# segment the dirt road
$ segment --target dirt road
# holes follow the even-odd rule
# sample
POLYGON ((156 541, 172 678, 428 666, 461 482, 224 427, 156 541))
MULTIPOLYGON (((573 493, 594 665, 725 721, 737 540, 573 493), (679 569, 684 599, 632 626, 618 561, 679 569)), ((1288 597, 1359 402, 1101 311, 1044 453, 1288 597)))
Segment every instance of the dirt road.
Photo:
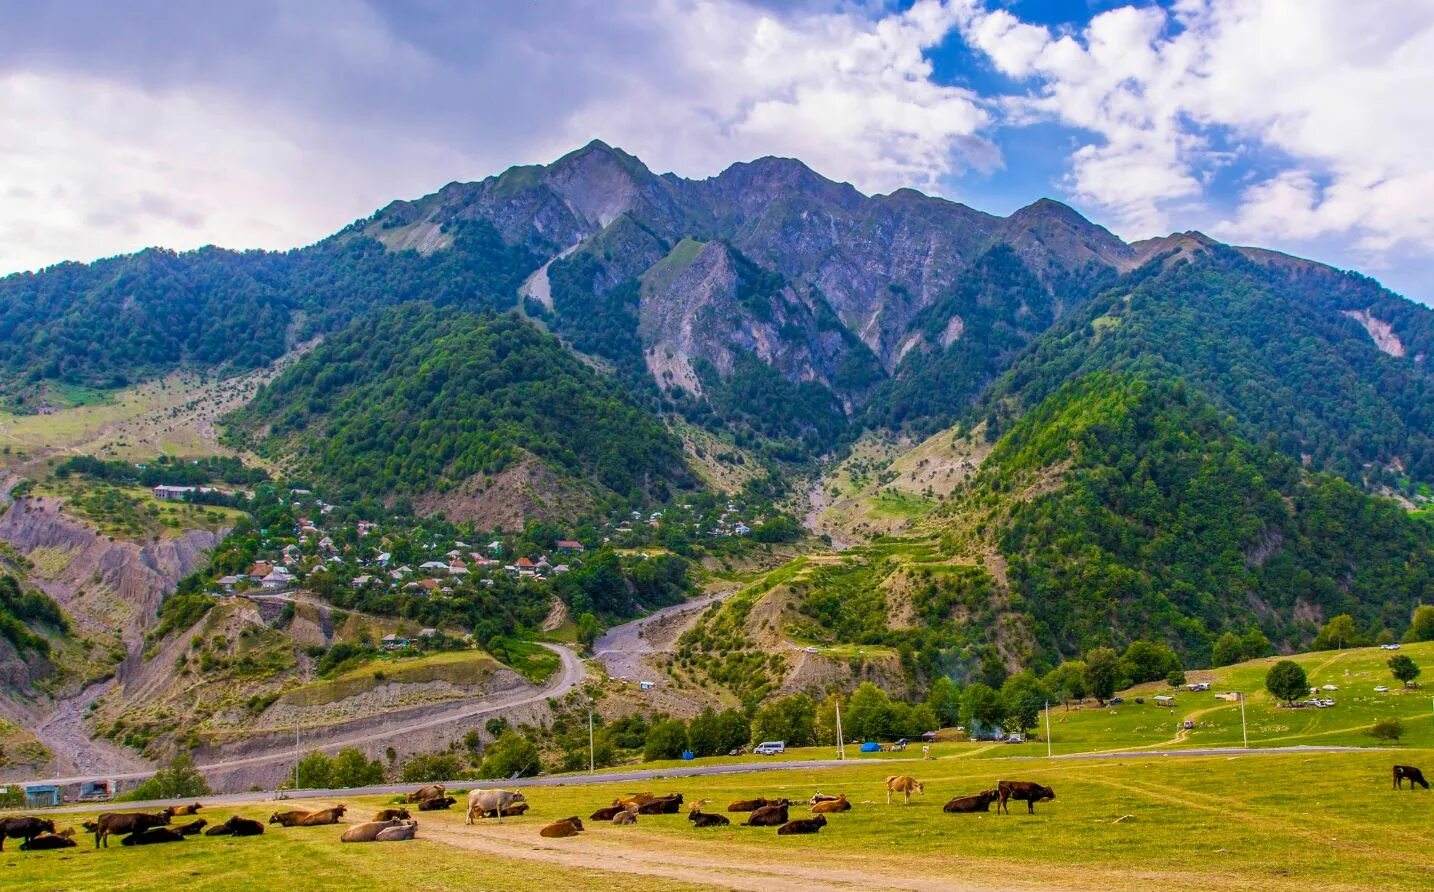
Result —
POLYGON ((655 671, 645 663, 646 657, 666 651, 686 627, 708 606, 724 599, 734 592, 734 588, 658 610, 648 616, 611 628, 593 643, 594 659, 601 663, 611 678, 627 678, 635 682, 643 680, 655 671))

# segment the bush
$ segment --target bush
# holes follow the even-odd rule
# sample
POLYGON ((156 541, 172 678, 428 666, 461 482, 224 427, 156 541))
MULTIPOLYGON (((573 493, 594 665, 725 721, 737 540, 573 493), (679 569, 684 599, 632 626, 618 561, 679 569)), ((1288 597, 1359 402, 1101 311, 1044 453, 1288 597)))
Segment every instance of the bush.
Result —
POLYGON ((189 756, 181 755, 175 757, 167 768, 159 770, 155 775, 132 790, 116 798, 121 801, 138 801, 191 798, 210 794, 211 790, 205 779, 194 766, 189 756))
POLYGON ((481 777, 488 778, 526 777, 537 775, 543 769, 538 748, 532 740, 512 729, 507 729, 490 745, 480 768, 481 777))
POLYGON ((679 758, 687 746, 687 729, 682 721, 675 719, 666 719, 653 724, 648 732, 644 748, 644 761, 650 761, 679 758))
POLYGON ((449 753, 438 753, 434 754, 418 754, 408 760, 403 766, 400 776, 401 781, 408 783, 426 783, 458 779, 462 778, 465 773, 463 766, 457 756, 449 753))
POLYGON ((330 784, 336 788, 361 787, 380 784, 384 781, 384 772, 381 764, 378 760, 368 761, 362 751, 355 748, 345 748, 338 753, 332 762, 330 784))
POLYGON ((1389 742, 1397 742, 1404 734, 1404 726, 1401 720, 1395 717, 1385 717, 1375 721, 1368 733, 1377 740, 1389 742))
POLYGON ((1308 694, 1309 687, 1306 673, 1299 664, 1289 660, 1284 660, 1277 663, 1268 671, 1265 684, 1268 691, 1278 699, 1286 703, 1292 703, 1308 694))

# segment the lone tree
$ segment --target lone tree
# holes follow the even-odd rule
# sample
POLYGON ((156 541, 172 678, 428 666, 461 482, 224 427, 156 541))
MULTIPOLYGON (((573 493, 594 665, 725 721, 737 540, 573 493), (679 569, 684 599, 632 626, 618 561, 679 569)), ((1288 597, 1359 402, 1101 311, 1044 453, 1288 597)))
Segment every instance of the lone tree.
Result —
POLYGON ((1085 684, 1087 692, 1103 705, 1112 695, 1117 687, 1120 671, 1119 656, 1112 648, 1100 647, 1092 650, 1086 655, 1085 684))
POLYGON ((1421 673, 1421 669, 1408 655, 1400 654, 1388 659, 1387 664, 1394 677, 1403 683, 1405 687, 1409 687, 1412 683, 1421 673))
POLYGON ((1305 671, 1298 663, 1288 660, 1283 660, 1271 667, 1267 674, 1265 684, 1267 690, 1278 699, 1289 704, 1302 697, 1308 692, 1308 681, 1305 671))

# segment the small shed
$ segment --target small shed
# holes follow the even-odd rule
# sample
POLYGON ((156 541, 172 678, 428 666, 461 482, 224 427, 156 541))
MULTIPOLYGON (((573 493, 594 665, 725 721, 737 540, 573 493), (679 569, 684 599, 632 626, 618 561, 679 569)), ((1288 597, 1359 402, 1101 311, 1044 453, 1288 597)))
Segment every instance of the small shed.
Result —
POLYGON ((55 806, 60 805, 60 790, 58 786, 52 785, 31 785, 25 787, 25 804, 27 808, 55 806))

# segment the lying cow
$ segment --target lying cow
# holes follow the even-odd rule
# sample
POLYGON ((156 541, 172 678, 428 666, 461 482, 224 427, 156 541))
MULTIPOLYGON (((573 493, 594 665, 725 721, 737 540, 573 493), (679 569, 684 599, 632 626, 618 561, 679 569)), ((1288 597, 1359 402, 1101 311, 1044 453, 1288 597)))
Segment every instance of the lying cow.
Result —
POLYGON ((317 811, 291 811, 274 813, 269 820, 270 824, 279 824, 285 827, 310 826, 320 826, 337 824, 346 811, 346 805, 341 804, 334 807, 317 811))
POLYGON ((564 838, 574 836, 583 831, 581 823, 574 818, 568 818, 548 824, 540 830, 540 836, 547 838, 564 838))
POLYGON ((196 802, 191 804, 178 806, 174 806, 166 807, 172 817, 177 816, 193 816, 203 807, 201 803, 196 802))
POLYGON ((763 806, 753 811, 745 823, 748 826, 780 826, 789 822, 788 806, 784 804, 763 806))
POLYGON ((759 808, 769 805, 779 804, 779 800, 762 797, 744 800, 736 800, 729 804, 726 811, 735 813, 740 812, 752 812, 759 808))
POLYGON ((512 806, 517 803, 525 802, 525 796, 519 791, 475 789, 468 794, 468 804, 466 818, 466 823, 472 825, 476 816, 481 816, 490 811, 496 812, 500 822, 504 815, 509 813, 512 806))
POLYGON ((390 827, 380 832, 375 839, 376 842, 407 841, 415 838, 418 825, 416 821, 405 821, 396 826, 390 827))
POLYGON ((949 813, 966 813, 989 812, 991 803, 998 801, 1000 797, 999 792, 993 788, 973 795, 953 798, 943 806, 943 811, 949 813))
POLYGON ((683 802, 683 797, 681 792, 664 797, 655 798, 638 806, 637 813, 641 815, 672 814, 678 813, 683 802))
POLYGON ((427 799, 442 797, 446 794, 446 787, 441 784, 435 784, 422 787, 418 790, 408 794, 406 800, 409 803, 420 803, 427 799))
POLYGON ((373 842, 381 832, 393 827, 402 826, 403 820, 395 818, 385 821, 366 822, 347 828, 341 836, 340 841, 345 843, 354 842, 373 842))
POLYGON ((1414 790, 1416 784, 1430 790, 1430 785, 1419 768, 1411 766, 1395 765, 1393 769, 1393 777, 1395 789, 1402 789, 1403 780, 1408 779, 1411 785, 1409 789, 1414 790))
POLYGON ((1031 782, 1009 781, 998 781, 997 790, 999 798, 998 813, 1004 812, 1009 815, 1008 801, 1013 799, 1017 801, 1025 801, 1028 806, 1028 813, 1033 815, 1035 802, 1054 800, 1055 796, 1052 788, 1031 782))
MULTIPOLYGON (((503 814, 505 816, 520 816, 526 813, 529 809, 529 803, 525 802, 516 802, 506 809, 503 814)), ((497 809, 484 811, 483 818, 499 817, 497 809)))
POLYGON ((419 811, 426 811, 447 810, 457 801, 454 797, 444 796, 442 797, 436 797, 424 800, 419 805, 419 811))
POLYGON ((635 808, 655 798, 654 794, 650 792, 641 792, 618 798, 613 801, 612 805, 630 808, 635 808))
POLYGON ((693 823, 696 828, 725 827, 730 825, 730 820, 723 815, 717 814, 708 814, 701 812, 699 808, 694 808, 689 813, 688 818, 693 823))
POLYGON ((828 801, 832 801, 841 798, 845 798, 845 793, 838 796, 823 794, 818 791, 812 797, 809 801, 809 805, 815 805, 821 802, 828 801))
POLYGON ((627 807, 619 805, 611 806, 600 808, 590 815, 589 820, 606 822, 611 821, 618 815, 622 813, 626 813, 630 811, 627 807))
POLYGON ((264 824, 259 821, 236 816, 232 816, 230 819, 205 831, 205 836, 222 836, 226 835, 239 836, 253 836, 262 835, 264 831, 264 824))
POLYGON ((120 841, 123 846, 133 846, 180 842, 187 838, 175 830, 165 826, 152 827, 126 836, 120 841))
POLYGON ((44 833, 22 842, 19 847, 22 851, 39 851, 75 847, 77 843, 68 836, 48 833, 44 833))
POLYGON ((153 828, 163 827, 170 822, 170 815, 167 811, 158 813, 103 813, 95 820, 95 847, 99 848, 102 842, 107 849, 109 836, 131 835, 153 828))
POLYGON ((182 836, 198 835, 208 823, 206 819, 200 818, 196 820, 175 828, 182 836))
POLYGON ((397 818, 406 820, 410 818, 410 812, 405 808, 389 808, 378 811, 375 815, 372 820, 376 822, 381 821, 388 821, 397 818))
POLYGON ((793 835, 814 834, 827 824, 826 817, 819 815, 814 818, 792 820, 779 827, 777 835, 793 835))
POLYGON ((627 825, 632 825, 637 823, 637 816, 634 812, 627 810, 623 810, 615 814, 611 820, 612 824, 620 826, 627 825))
POLYGON ((43 834, 54 834, 55 828, 52 820, 29 816, 18 817, 0 818, 0 851, 3 851, 4 842, 6 838, 17 839, 27 842, 43 834))
POLYGON ((842 812, 848 811, 852 808, 851 804, 844 795, 834 798, 824 799, 813 804, 810 811, 814 814, 824 814, 842 812))

